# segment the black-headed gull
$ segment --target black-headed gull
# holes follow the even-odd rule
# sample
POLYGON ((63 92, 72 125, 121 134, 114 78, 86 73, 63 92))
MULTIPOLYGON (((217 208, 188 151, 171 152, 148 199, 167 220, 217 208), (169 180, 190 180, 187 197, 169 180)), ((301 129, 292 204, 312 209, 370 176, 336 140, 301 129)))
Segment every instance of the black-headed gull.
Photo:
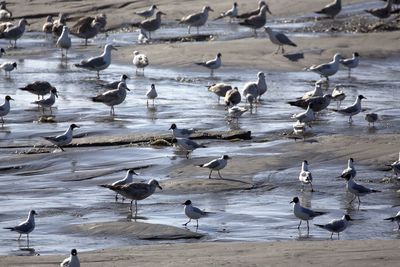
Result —
POLYGON ((0 115, 2 123, 3 124, 4 124, 4 120, 3 117, 7 115, 10 111, 10 102, 8 101, 13 100, 14 100, 14 99, 7 95, 6 97, 5 95, 5 102, 0 107, 0 115))
POLYGON ((80 261, 77 255, 78 254, 76 249, 72 249, 69 257, 63 260, 63 262, 59 265, 62 267, 80 267, 80 261))
POLYGON ((68 128, 63 134, 55 136, 51 136, 43 137, 43 138, 52 143, 58 147, 63 151, 65 150, 61 147, 67 145, 72 142, 73 136, 73 130, 80 127, 75 124, 71 124, 68 128))
POLYGON ((326 212, 315 211, 305 207, 301 206, 300 201, 298 197, 294 197, 292 201, 289 203, 293 203, 294 208, 293 211, 295 216, 299 219, 300 219, 300 222, 297 228, 300 229, 301 224, 303 220, 307 222, 307 231, 309 231, 309 220, 313 220, 316 217, 326 214, 326 212))
POLYGON ((191 201, 190 200, 186 200, 182 205, 185 205, 184 210, 185 215, 189 218, 189 219, 190 220, 182 225, 187 226, 187 224, 191 222, 192 218, 194 220, 196 220, 197 224, 196 223, 196 228, 198 228, 198 219, 207 216, 207 212, 203 211, 198 208, 193 206, 191 201))
POLYGON ((346 214, 340 219, 335 219, 326 224, 323 225, 319 224, 313 224, 332 233, 330 238, 332 239, 334 233, 337 233, 339 240, 339 233, 343 231, 348 227, 349 221, 353 221, 352 220, 350 216, 346 214))
POLYGON ((22 222, 16 226, 12 227, 6 227, 3 229, 8 229, 12 231, 15 231, 20 234, 18 239, 19 241, 23 233, 27 235, 27 243, 29 248, 29 235, 35 228, 35 221, 34 216, 37 215, 39 215, 34 211, 36 210, 30 210, 28 216, 28 218, 23 222, 22 222))
POLYGON ((210 169, 209 178, 210 180, 213 171, 217 171, 219 176, 221 179, 223 178, 220 173, 220 169, 221 170, 226 167, 227 164, 229 159, 232 159, 227 155, 223 155, 223 156, 217 159, 212 160, 209 162, 204 164, 198 165, 199 167, 206 168, 210 169))

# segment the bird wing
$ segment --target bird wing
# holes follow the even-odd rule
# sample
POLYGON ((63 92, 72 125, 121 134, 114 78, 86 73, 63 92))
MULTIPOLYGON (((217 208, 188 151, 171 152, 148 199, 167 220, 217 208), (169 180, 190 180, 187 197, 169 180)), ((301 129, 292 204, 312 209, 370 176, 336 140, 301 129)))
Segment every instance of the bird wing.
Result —
POLYGON ((70 257, 65 259, 64 260, 60 265, 62 267, 69 267, 70 259, 70 257))
POLYGON ((195 14, 191 14, 181 19, 181 23, 193 23, 201 19, 202 17, 202 13, 193 13, 195 14))
POLYGON ((298 46, 290 40, 285 34, 281 33, 277 33, 275 37, 276 37, 276 38, 280 43, 293 46, 298 46))
POLYGON ((213 169, 219 166, 220 164, 219 159, 215 159, 211 161, 210 162, 203 165, 203 167, 207 167, 213 169))
POLYGON ((77 65, 77 67, 91 68, 95 68, 104 65, 106 63, 103 58, 102 56, 96 56, 98 57, 93 57, 86 60, 82 60, 80 64, 77 65))
POLYGON ((43 137, 47 140, 51 142, 55 142, 58 143, 66 141, 69 138, 64 134, 60 135, 53 137, 55 136, 43 137))
POLYGON ((354 183, 352 187, 352 188, 360 193, 370 193, 372 190, 362 185, 355 183, 354 183))
POLYGON ((198 208, 196 207, 192 207, 193 212, 203 215, 203 216, 207 214, 206 213, 198 208))
POLYGON ((91 27, 91 24, 95 18, 88 16, 89 17, 84 17, 79 19, 70 29, 71 33, 75 33, 77 34, 81 33, 83 29, 87 29, 87 28, 91 27))
POLYGON ((32 223, 29 222, 29 221, 25 221, 16 226, 14 228, 15 231, 28 232, 30 231, 32 227, 32 223))
POLYGON ((246 13, 243 13, 237 16, 237 18, 241 19, 245 19, 258 14, 260 10, 258 9, 256 10, 250 11, 246 13))
POLYGON ((356 111, 357 111, 357 107, 355 105, 351 105, 353 106, 350 106, 346 108, 339 110, 337 111, 340 113, 352 113, 356 111))

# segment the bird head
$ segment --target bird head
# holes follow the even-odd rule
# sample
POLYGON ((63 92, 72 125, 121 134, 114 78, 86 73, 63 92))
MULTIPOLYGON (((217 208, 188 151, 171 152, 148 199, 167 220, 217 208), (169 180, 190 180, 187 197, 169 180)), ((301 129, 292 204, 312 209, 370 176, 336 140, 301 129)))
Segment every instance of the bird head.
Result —
POLYGON ((299 198, 298 197, 294 197, 292 201, 289 203, 298 203, 299 202, 299 198))
POLYGON ((368 99, 362 95, 359 95, 358 98, 359 100, 366 99, 368 99))
POLYGON ((345 216, 344 214, 345 219, 348 221, 353 221, 353 220, 350 216, 346 214, 345 216))
POLYGON ((172 130, 177 128, 176 124, 175 123, 171 124, 171 125, 169 129, 169 130, 173 129, 172 130))
POLYGON ((51 89, 51 92, 58 98, 57 90, 58 89, 55 88, 51 89))
POLYGON ((76 249, 72 249, 71 251, 71 255, 74 256, 78 255, 77 254, 77 250, 76 249))
POLYGON ((203 9, 203 13, 205 11, 209 12, 207 11, 213 11, 211 12, 215 11, 209 6, 204 6, 203 9))
POLYGON ((162 188, 159 184, 157 180, 153 179, 151 180, 150 180, 149 184, 155 186, 157 186, 161 191, 162 189, 162 188))
POLYGON ((15 99, 11 98, 8 94, 5 98, 6 101, 14 100, 15 99))
POLYGON ((129 169, 128 172, 129 174, 134 175, 138 175, 135 171, 134 169, 129 169))
POLYGON ((72 130, 76 128, 81 128, 75 124, 71 124, 70 126, 71 130, 72 130))
POLYGON ((186 206, 188 205, 191 205, 193 203, 189 200, 187 200, 183 203, 181 204, 186 206))
POLYGON ((228 155, 223 155, 223 159, 226 160, 231 159, 228 155))

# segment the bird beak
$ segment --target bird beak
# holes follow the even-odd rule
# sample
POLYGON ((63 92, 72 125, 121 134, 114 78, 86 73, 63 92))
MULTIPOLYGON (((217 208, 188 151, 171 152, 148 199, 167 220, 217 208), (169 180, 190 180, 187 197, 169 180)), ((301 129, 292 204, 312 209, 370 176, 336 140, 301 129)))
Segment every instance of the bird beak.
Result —
POLYGON ((215 11, 211 8, 210 7, 210 11, 214 12, 215 11))
POLYGON ((292 201, 288 202, 290 203, 294 203, 293 199, 292 201))
POLYGON ((9 99, 14 101, 14 99, 12 98, 9 99))
POLYGON ((162 188, 159 184, 158 187, 161 191, 162 189, 162 188))
POLYGON ((267 7, 266 11, 270 14, 272 15, 272 14, 268 7, 267 7))
POLYGON ((118 49, 113 46, 112 45, 112 49, 118 51, 118 49))
POLYGON ((128 91, 132 91, 130 89, 126 87, 125 89, 128 91))
POLYGON ((171 127, 167 130, 171 130, 172 128, 171 127))
POLYGON ((160 14, 164 15, 168 15, 166 13, 162 12, 160 12, 160 14))
POLYGON ((55 95, 58 99, 58 94, 56 93, 55 94, 55 95))

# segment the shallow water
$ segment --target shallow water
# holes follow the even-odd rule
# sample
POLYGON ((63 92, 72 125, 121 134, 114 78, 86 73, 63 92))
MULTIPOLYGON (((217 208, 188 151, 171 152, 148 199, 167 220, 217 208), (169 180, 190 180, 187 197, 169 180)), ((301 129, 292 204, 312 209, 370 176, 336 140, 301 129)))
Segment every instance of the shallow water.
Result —
MULTIPOLYGON (((27 215, 29 208, 38 211, 37 227, 31 236, 31 246, 40 254, 63 253, 73 247, 86 250, 155 242, 135 240, 122 237, 108 238, 66 234, 65 225, 84 223, 127 220, 128 204, 114 203, 114 193, 96 185, 124 177, 124 168, 151 165, 140 171, 140 179, 156 178, 162 181, 169 178, 171 166, 193 164, 193 160, 188 160, 176 154, 172 147, 158 149, 145 146, 67 148, 65 153, 20 154, 39 144, 47 144, 39 137, 64 131, 72 121, 82 127, 75 133, 93 135, 115 135, 149 133, 166 133, 171 123, 181 126, 225 131, 236 127, 227 121, 225 108, 217 103, 217 97, 207 91, 206 85, 223 80, 241 88, 246 82, 255 80, 258 71, 266 71, 268 90, 261 103, 252 114, 247 113, 240 119, 239 128, 252 131, 253 136, 260 139, 269 138, 276 141, 260 143, 243 142, 237 143, 203 140, 209 147, 194 151, 193 158, 214 158, 226 153, 235 158, 275 155, 282 143, 293 142, 281 134, 292 131, 291 114, 303 111, 285 103, 312 89, 318 75, 307 72, 271 72, 264 70, 222 68, 216 72, 216 78, 210 79, 209 72, 199 67, 184 69, 146 68, 145 76, 136 76, 128 59, 126 65, 113 64, 101 74, 101 81, 95 80, 95 74, 77 69, 72 64, 87 56, 77 50, 71 51, 68 64, 60 63, 58 50, 53 48, 38 33, 30 33, 19 43, 21 47, 47 47, 49 52, 46 58, 18 60, 18 70, 12 72, 11 79, 0 77, 0 95, 10 94, 15 99, 5 124, 0 130, 0 149, 3 159, 0 165, 0 200, 2 204, 0 228, 14 225, 27 215), (39 78, 51 82, 60 92, 54 112, 56 123, 38 123, 40 113, 32 103, 36 96, 16 89, 39 78), (115 108, 116 116, 109 118, 109 108, 99 103, 92 103, 89 98, 104 90, 99 83, 117 80, 123 72, 131 76, 127 86, 132 89, 125 102, 115 108), (159 96, 154 107, 147 108, 145 94, 151 83, 155 83, 159 96)), ((263 189, 194 194, 187 192, 180 194, 158 193, 139 203, 139 215, 146 217, 146 222, 166 224, 179 227, 186 221, 181 203, 188 198, 196 205, 215 214, 200 220, 199 232, 207 234, 206 240, 240 240, 245 241, 302 239, 307 240, 327 239, 330 234, 312 226, 310 236, 297 230, 297 220, 292 213, 291 199, 297 194, 304 205, 328 211, 329 214, 316 219, 314 223, 324 223, 347 212, 356 219, 356 223, 341 235, 341 239, 395 239, 399 237, 392 224, 381 220, 398 211, 391 206, 399 205, 392 185, 377 183, 386 173, 369 170, 367 165, 358 167, 358 175, 365 184, 369 178, 374 182, 369 185, 384 192, 364 197, 361 207, 347 204, 351 198, 345 191, 344 182, 334 179, 347 163, 332 161, 316 166, 311 163, 317 193, 301 192, 297 179, 300 166, 290 167, 284 170, 269 170, 251 175, 254 181, 263 181, 278 186, 270 191, 263 189)), ((342 106, 351 105, 359 93, 368 98, 362 105, 369 111, 379 113, 380 121, 375 128, 369 128, 362 115, 355 116, 353 125, 347 124, 347 118, 330 111, 324 112, 310 131, 316 136, 342 134, 399 133, 399 105, 400 65, 397 58, 382 60, 363 60, 350 79, 344 69, 331 79, 330 90, 337 84, 343 84, 347 97, 342 106)), ((0 247, 0 254, 20 254, 16 234, 3 231, 0 247)), ((121 34, 114 34, 105 39, 103 35, 95 41, 101 44, 113 39, 120 46, 136 39, 133 34, 123 38, 121 34)), ((199 169, 194 178, 207 179, 207 171, 199 169)), ((160 31, 160 36, 170 34, 172 29, 160 31)), ((239 172, 234 178, 242 178, 239 172)), ((335 102, 329 108, 336 108, 335 102)), ((19 245, 25 246, 24 239, 19 245)), ((74 38, 74 43, 82 43, 74 38)))

